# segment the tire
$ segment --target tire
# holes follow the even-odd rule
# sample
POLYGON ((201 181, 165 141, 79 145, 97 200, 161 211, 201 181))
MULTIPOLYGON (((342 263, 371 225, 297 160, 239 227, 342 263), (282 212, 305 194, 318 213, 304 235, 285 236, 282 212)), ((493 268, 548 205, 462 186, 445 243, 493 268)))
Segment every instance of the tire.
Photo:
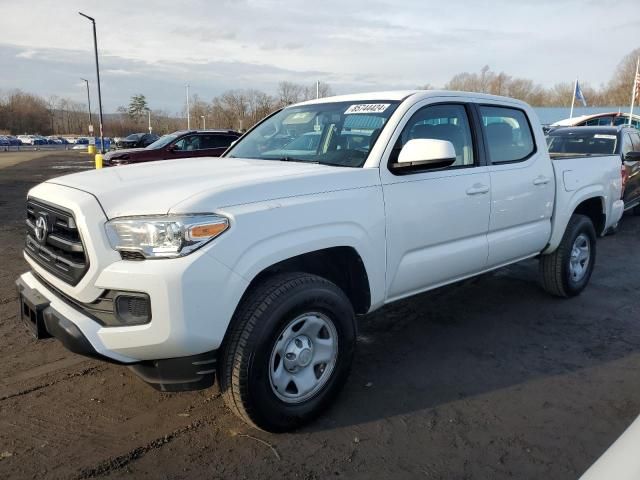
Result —
MULTIPOLYGON (((567 226, 559 247, 553 253, 540 257, 540 273, 542 286, 550 294, 560 297, 572 297, 580 294, 589 282, 596 261, 596 233, 593 224, 589 218, 583 215, 573 214, 567 226), (585 262, 575 260, 579 257, 572 254, 577 244, 586 245, 588 249, 588 256, 585 262)), ((580 249, 580 254, 584 256, 584 249, 580 249)))
POLYGON ((234 413, 251 426, 270 432, 291 431, 309 423, 331 404, 344 385, 349 374, 354 353, 356 336, 354 311, 349 300, 340 288, 324 278, 305 273, 283 273, 266 279, 245 297, 237 309, 222 347, 218 365, 221 391, 226 404, 234 413), (316 357, 323 351, 332 358, 326 364, 316 363, 316 357), (305 392, 310 384, 316 389, 305 392), (285 383, 288 377, 294 378, 291 382, 285 383))

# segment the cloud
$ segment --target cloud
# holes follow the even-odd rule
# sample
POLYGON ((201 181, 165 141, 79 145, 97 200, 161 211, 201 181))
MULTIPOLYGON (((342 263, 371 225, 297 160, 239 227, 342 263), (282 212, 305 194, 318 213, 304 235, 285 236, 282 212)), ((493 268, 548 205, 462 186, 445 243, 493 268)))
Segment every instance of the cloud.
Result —
POLYGON ((23 58, 30 59, 34 57, 38 52, 35 50, 25 50, 16 54, 16 58, 23 58))
POLYGON ((579 76, 593 84, 608 81, 618 60, 636 45, 620 45, 620 38, 635 38, 640 10, 639 0, 617 0, 616 7, 624 16, 611 15, 607 2, 572 0, 545 0, 478 2, 474 0, 442 1, 404 0, 401 5, 395 0, 324 0, 320 2, 286 2, 282 0, 235 0, 182 2, 177 10, 173 0, 155 0, 152 6, 127 0, 67 0, 62 4, 49 0, 23 0, 19 2, 4 2, 0 19, 0 57, 3 67, 0 88, 19 87, 43 94, 80 95, 74 84, 79 76, 89 77, 94 70, 91 25, 75 13, 80 9, 96 18, 105 104, 113 109, 127 102, 130 95, 142 91, 165 109, 181 110, 183 84, 188 83, 205 99, 230 88, 255 88, 273 93, 281 79, 310 84, 317 79, 331 83, 337 93, 443 83, 460 71, 478 71, 483 65, 547 85, 579 76), (15 20, 29 10, 29 29, 15 20), (616 35, 590 35, 585 32, 605 32, 615 28, 616 35))
POLYGON ((138 74, 134 71, 127 70, 123 69, 119 68, 121 69, 107 69, 102 72, 106 75, 121 76, 137 75, 135 74, 138 74))

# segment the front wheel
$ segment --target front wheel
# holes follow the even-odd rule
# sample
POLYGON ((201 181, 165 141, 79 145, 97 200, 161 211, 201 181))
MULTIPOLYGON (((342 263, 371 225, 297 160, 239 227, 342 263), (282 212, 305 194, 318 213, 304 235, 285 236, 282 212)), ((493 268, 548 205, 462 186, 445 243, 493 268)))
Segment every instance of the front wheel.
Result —
POLYGON ((309 422, 327 408, 343 386, 350 370, 355 344, 355 323, 353 309, 347 297, 336 285, 321 277, 304 273, 285 273, 267 279, 245 298, 236 313, 221 353, 219 375, 221 388, 226 403, 235 414, 251 425, 264 430, 276 432, 293 430, 309 422))
POLYGON ((592 274, 596 258, 596 233, 592 222, 587 216, 574 214, 568 224, 560 244, 553 253, 542 256, 540 260, 540 273, 542 286, 550 294, 562 297, 571 297, 580 294, 588 283, 592 274))

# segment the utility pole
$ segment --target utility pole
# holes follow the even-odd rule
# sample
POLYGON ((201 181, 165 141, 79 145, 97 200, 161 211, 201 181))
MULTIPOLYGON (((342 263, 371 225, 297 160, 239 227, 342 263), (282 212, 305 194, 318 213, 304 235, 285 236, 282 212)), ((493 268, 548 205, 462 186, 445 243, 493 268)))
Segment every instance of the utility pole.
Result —
POLYGON ((206 116, 204 115, 202 115, 201 118, 203 122, 203 130, 206 130, 206 116))
POLYGON ((92 118, 91 107, 90 96, 89 83, 87 79, 81 78, 86 84, 87 96, 88 106, 89 118, 89 122, 88 133, 91 134, 93 133, 92 118))
POLYGON ((190 130, 190 109, 189 90, 189 84, 187 84, 186 87, 186 95, 187 115, 187 129, 190 130))
POLYGON ((99 69, 98 51, 97 44, 96 24, 95 19, 81 12, 77 12, 82 16, 86 18, 92 22, 93 30, 94 48, 96 69, 97 81, 98 94, 99 110, 99 122, 101 145, 101 153, 105 154, 104 146, 103 123, 103 114, 101 96, 101 89, 99 69))
POLYGON ((152 133, 151 118, 151 110, 149 109, 147 109, 148 115, 148 129, 150 134, 152 133))
POLYGON ((320 86, 320 82, 318 79, 316 82, 316 99, 319 99, 320 86))

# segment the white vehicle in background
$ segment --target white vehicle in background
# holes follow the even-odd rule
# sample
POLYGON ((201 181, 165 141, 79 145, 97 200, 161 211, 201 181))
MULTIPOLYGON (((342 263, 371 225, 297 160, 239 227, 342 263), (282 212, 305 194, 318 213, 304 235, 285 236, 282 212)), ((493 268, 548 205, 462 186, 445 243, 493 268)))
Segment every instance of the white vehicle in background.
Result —
POLYGON ((88 147, 90 142, 89 138, 85 137, 77 137, 73 143, 72 150, 87 150, 88 147))
POLYGON ((33 145, 34 143, 34 138, 36 138, 32 135, 18 135, 17 138, 23 143, 21 144, 29 145, 33 145))
POLYGON ((73 352, 129 366, 142 379, 161 391, 191 390, 211 386, 217 374, 227 405, 247 423, 269 431, 292 430, 310 421, 331 403, 346 381, 355 351, 356 315, 364 315, 394 301, 530 258, 539 257, 542 286, 554 296, 576 296, 588 285, 596 260, 596 237, 618 222, 622 214, 620 159, 562 158, 551 161, 537 116, 527 104, 513 99, 472 93, 440 91, 404 91, 332 97, 291 106, 272 114, 238 140, 221 158, 183 159, 86 172, 52 179, 31 189, 27 201, 27 235, 24 255, 32 270, 18 278, 22 318, 37 337, 54 336, 73 352))
MULTIPOLYGON (((610 112, 587 115, 583 115, 558 121, 552 124, 551 127, 584 126, 620 126, 629 125, 629 113, 615 112, 610 112)), ((635 113, 631 119, 631 126, 640 129, 640 115, 635 115, 635 113)))

